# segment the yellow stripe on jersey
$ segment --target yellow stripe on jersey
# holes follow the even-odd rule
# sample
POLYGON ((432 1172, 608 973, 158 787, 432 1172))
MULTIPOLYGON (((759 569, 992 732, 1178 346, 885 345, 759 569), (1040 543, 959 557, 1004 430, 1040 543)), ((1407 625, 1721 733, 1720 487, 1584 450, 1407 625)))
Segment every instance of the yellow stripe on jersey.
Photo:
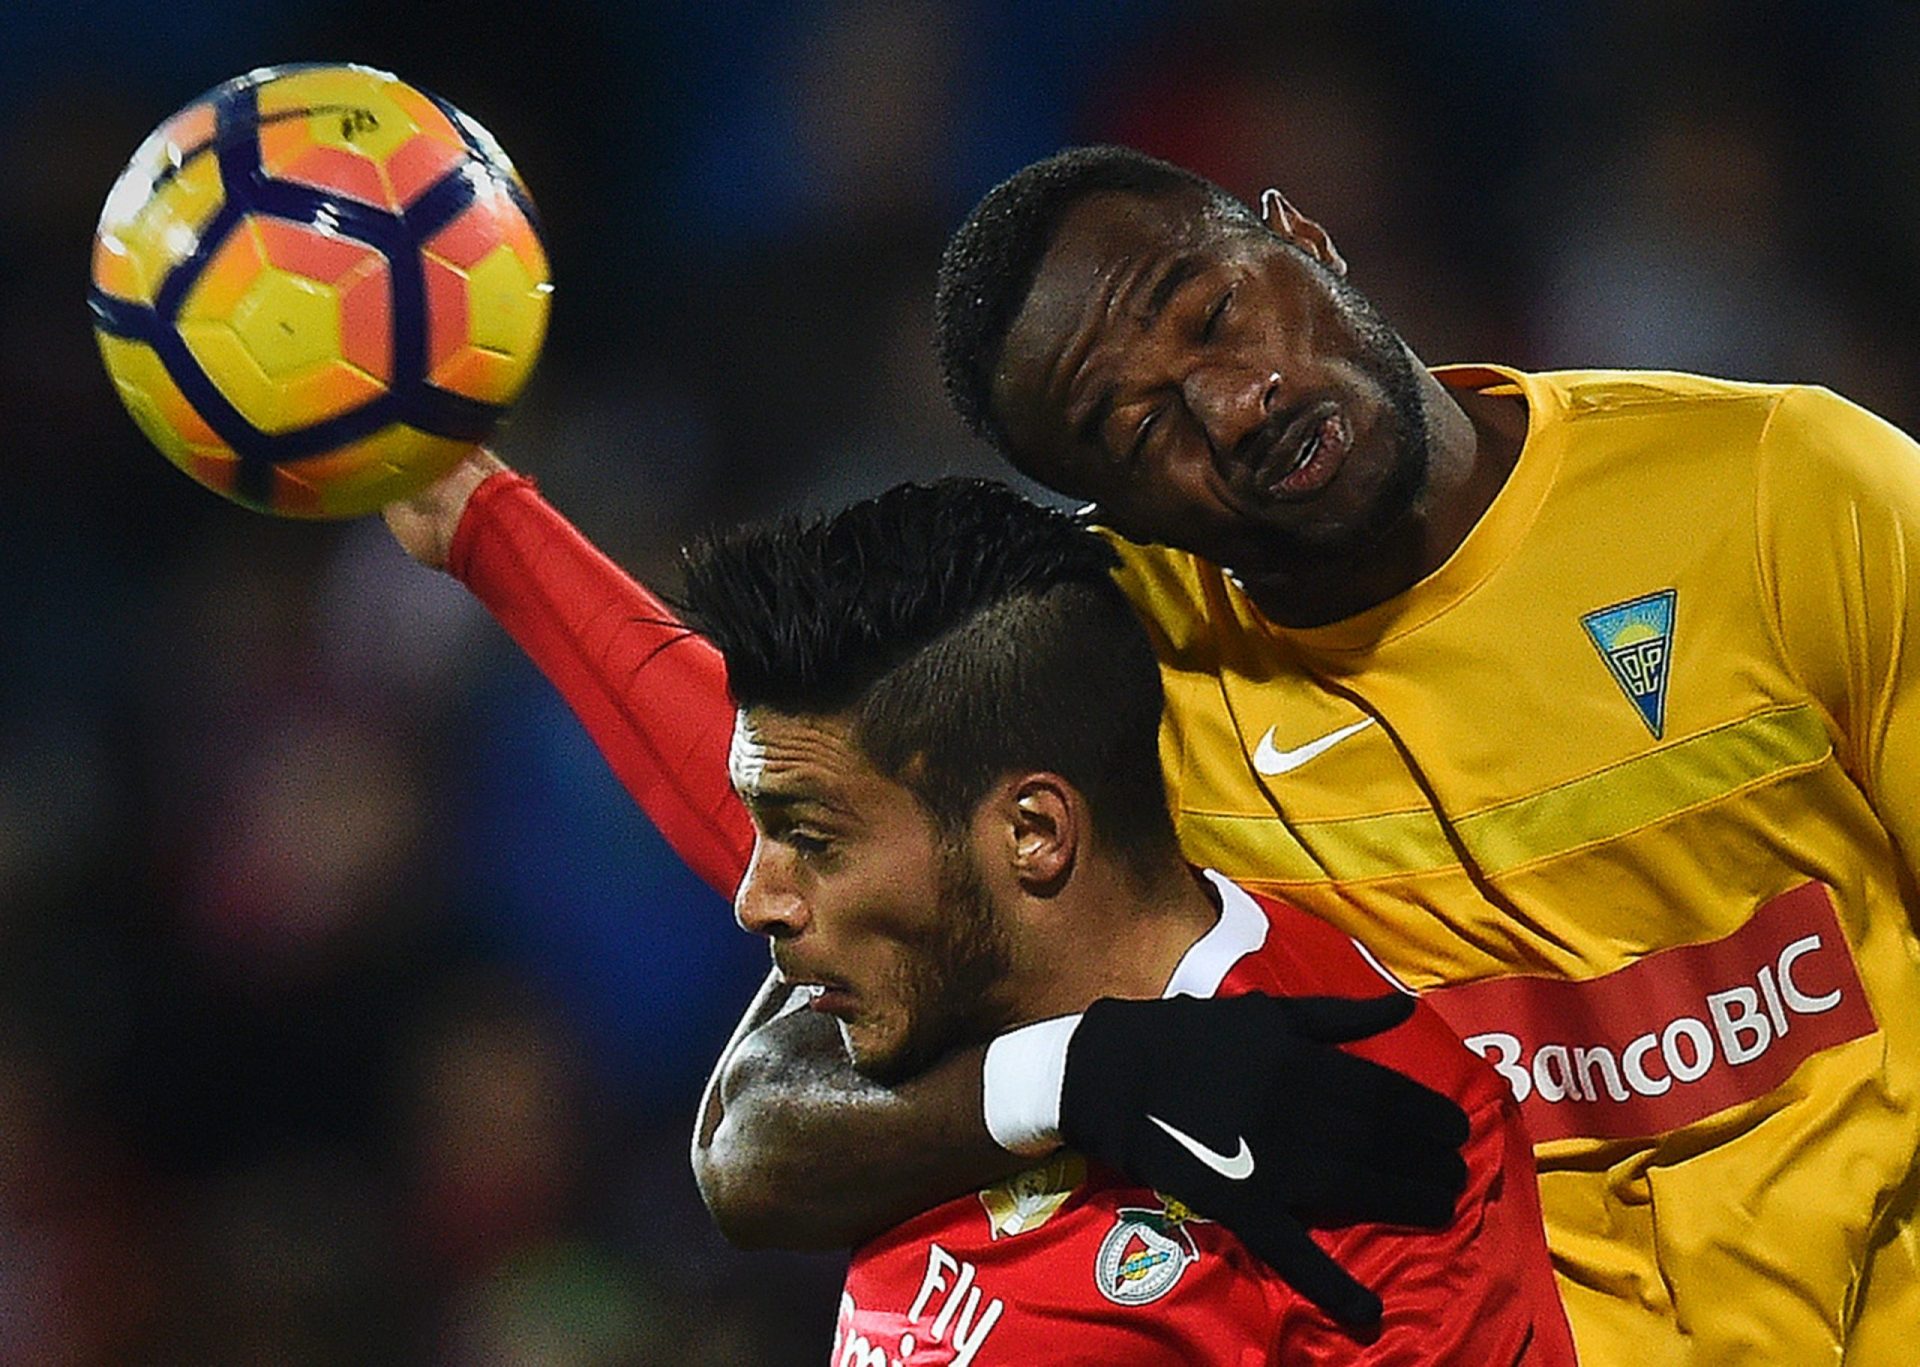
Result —
POLYGON ((1276 826, 1272 811, 1244 814, 1190 811, 1181 814, 1181 841, 1189 859, 1212 866, 1245 866, 1247 842, 1259 842, 1258 873, 1263 885, 1335 880, 1351 882, 1453 866, 1458 860, 1441 824, 1429 809, 1276 826))
MULTIPOLYGON (((1459 818, 1454 831, 1485 873, 1503 873, 1647 826, 1740 789, 1816 765, 1831 752, 1831 741, 1817 711, 1800 705, 1735 722, 1544 792, 1459 818)), ((1277 825, 1272 809, 1242 813, 1188 809, 1181 814, 1183 845, 1190 859, 1211 867, 1244 865, 1243 849, 1250 839, 1261 842, 1259 878, 1273 884, 1319 881, 1359 882, 1444 868, 1457 864, 1457 853, 1430 807, 1416 810, 1277 825)))
POLYGON ((1824 723, 1812 705, 1799 705, 1734 722, 1571 781, 1546 792, 1460 818, 1455 829, 1481 869, 1490 874, 1513 871, 1583 846, 1614 839, 1748 787, 1819 764, 1833 749, 1824 723))

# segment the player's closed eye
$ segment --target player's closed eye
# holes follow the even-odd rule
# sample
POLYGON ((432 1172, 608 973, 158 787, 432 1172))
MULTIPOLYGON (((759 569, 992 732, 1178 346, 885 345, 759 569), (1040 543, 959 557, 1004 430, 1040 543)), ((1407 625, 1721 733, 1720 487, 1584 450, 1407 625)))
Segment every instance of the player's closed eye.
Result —
POLYGON ((1136 429, 1134 438, 1128 450, 1126 458, 1129 464, 1137 463, 1145 451, 1152 436, 1161 424, 1166 412, 1166 405, 1161 405, 1150 410, 1142 419, 1136 429))
POLYGON ((1201 341, 1209 341, 1214 337, 1231 306, 1235 291, 1234 287, 1229 287, 1219 297, 1205 316, 1199 335, 1201 341))
POLYGON ((831 851, 831 842, 828 837, 814 832, 800 829, 791 829, 782 836, 784 842, 804 859, 819 859, 831 851))

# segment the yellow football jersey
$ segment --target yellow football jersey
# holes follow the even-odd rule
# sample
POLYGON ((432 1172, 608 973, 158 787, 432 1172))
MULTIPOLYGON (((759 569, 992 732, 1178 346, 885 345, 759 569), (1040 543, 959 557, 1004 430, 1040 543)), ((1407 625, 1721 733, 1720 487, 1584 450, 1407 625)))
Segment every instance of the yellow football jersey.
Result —
POLYGON ((1123 545, 1122 582, 1154 634, 1169 698, 1162 747, 1171 805, 1188 858, 1334 920, 1431 1001, 1513 1087, 1534 1130, 1550 1242, 1582 1356, 1603 1365, 1920 1361, 1920 884, 1920 604, 1920 447, 1888 424, 1825 391, 1633 372, 1536 375, 1451 367, 1443 382, 1524 397, 1530 432, 1509 482, 1456 554, 1419 585, 1360 616, 1318 629, 1284 630, 1265 622, 1227 575, 1179 551, 1123 545))

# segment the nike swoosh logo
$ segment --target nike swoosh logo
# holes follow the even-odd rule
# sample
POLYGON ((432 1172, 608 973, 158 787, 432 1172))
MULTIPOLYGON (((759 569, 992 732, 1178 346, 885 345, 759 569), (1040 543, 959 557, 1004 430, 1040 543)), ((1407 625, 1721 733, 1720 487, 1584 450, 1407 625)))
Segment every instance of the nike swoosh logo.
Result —
POLYGON ((1215 1150, 1156 1116, 1148 1114, 1146 1118, 1159 1127, 1186 1149, 1203 1164, 1227 1179, 1237 1181, 1250 1177, 1255 1169, 1255 1160, 1243 1135, 1238 1138, 1238 1152, 1230 1157, 1215 1150))
POLYGON ((1276 728, 1270 727, 1257 744, 1252 763, 1261 775, 1274 776, 1284 774, 1300 767, 1343 741, 1374 724, 1374 718, 1369 716, 1292 749, 1280 750, 1274 745, 1276 728))

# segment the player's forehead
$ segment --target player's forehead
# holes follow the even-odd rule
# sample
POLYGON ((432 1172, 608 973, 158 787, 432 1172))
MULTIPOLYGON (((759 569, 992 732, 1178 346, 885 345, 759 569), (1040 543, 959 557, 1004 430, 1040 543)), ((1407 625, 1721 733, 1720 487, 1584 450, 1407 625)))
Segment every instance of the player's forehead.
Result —
POLYGON ((854 746, 846 726, 833 718, 783 712, 764 706, 737 710, 729 750, 729 776, 737 792, 748 801, 787 801, 832 791, 870 768, 854 746))
POLYGON ((837 814, 848 820, 871 824, 908 795, 903 786, 877 769, 856 741, 850 717, 788 713, 764 707, 738 710, 729 750, 729 776, 736 791, 755 817, 803 809, 837 814))
POLYGON ((1124 302, 1119 293, 1126 285, 1154 277, 1155 268, 1178 259, 1208 260, 1227 251, 1231 244, 1201 194, 1182 191, 1150 195, 1127 191, 1101 191, 1083 197, 1065 210, 1037 267, 1026 297, 1010 325, 1002 356, 1013 365, 1046 358, 1071 342, 1084 327, 1119 320, 1110 306, 1124 302))
POLYGON ((1088 195, 1065 210, 1003 341, 991 398, 999 423, 1036 473, 1065 492, 1077 495, 1081 452, 1075 451, 1075 414, 1090 385, 1112 386, 1135 355, 1141 318, 1161 299, 1164 286, 1205 270, 1236 249, 1200 192, 1143 193, 1105 190, 1088 195))

